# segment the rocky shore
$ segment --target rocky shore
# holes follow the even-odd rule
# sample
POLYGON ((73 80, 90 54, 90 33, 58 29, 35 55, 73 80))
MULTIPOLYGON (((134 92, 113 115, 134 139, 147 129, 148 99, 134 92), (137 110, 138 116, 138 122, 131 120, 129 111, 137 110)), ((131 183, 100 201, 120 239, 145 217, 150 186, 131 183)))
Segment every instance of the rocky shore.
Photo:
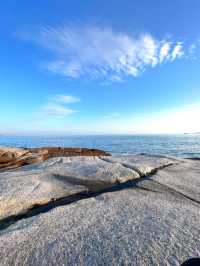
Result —
POLYGON ((28 149, 16 148, 0 147, 0 169, 11 169, 27 165, 44 161, 51 158, 65 156, 106 156, 111 155, 103 151, 95 149, 79 148, 72 148, 52 147, 34 148, 28 149))
POLYGON ((138 155, 115 155, 111 156, 107 153, 99 150, 64 148, 16 149, 0 148, 0 265, 179 265, 188 258, 200 256, 200 160, 170 158, 162 156, 138 155))

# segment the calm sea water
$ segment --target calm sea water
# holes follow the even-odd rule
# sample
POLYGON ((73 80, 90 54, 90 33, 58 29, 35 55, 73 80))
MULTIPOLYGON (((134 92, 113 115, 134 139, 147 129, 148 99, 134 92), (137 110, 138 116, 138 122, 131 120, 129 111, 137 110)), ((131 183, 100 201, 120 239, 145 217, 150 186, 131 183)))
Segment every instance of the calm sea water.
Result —
POLYGON ((115 135, 111 136, 76 136, 54 137, 34 137, 16 136, 18 137, 10 136, 0 136, 0 146, 25 147, 57 146, 74 147, 80 147, 95 148, 104 150, 112 153, 129 154, 136 154, 143 153, 154 154, 158 154, 183 157, 200 157, 200 135, 148 135, 118 136, 115 135))

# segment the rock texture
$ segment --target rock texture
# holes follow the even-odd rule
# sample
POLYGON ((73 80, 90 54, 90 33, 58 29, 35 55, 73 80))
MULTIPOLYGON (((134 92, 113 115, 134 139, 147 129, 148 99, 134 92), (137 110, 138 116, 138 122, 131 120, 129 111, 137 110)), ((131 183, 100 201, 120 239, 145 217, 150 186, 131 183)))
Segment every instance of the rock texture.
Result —
POLYGON ((54 157, 65 156, 65 157, 74 156, 107 156, 111 154, 109 154, 103 151, 95 149, 79 148, 72 148, 50 147, 38 148, 26 149, 14 148, 0 147, 0 169, 11 169, 31 164, 40 162, 54 157))
POLYGON ((178 163, 178 159, 174 158, 170 158, 162 156, 152 156, 143 154, 135 156, 131 155, 122 156, 118 155, 117 155, 107 158, 105 158, 105 161, 113 163, 119 163, 123 165, 128 168, 135 170, 141 175, 139 176, 144 176, 148 174, 153 173, 159 169, 159 168, 163 168, 163 167, 178 163))
POLYGON ((138 156, 87 157, 63 157, 53 158, 40 163, 23 167, 17 170, 7 171, 0 174, 0 200, 1 204, 0 237, 0 265, 117 265, 179 265, 188 258, 200 256, 200 241, 199 237, 200 229, 200 161, 187 160, 154 156, 140 155, 138 156))
POLYGON ((39 164, 25 167, 16 171, 6 172, 0 173, 0 193, 1 197, 0 204, 0 219, 4 219, 7 217, 24 213, 35 206, 43 205, 64 197, 75 195, 82 192, 82 193, 93 192, 101 190, 119 183, 125 182, 132 179, 139 178, 139 174, 133 170, 126 168, 120 164, 116 163, 114 164, 104 161, 97 157, 71 157, 67 158, 63 157, 58 157, 39 164))

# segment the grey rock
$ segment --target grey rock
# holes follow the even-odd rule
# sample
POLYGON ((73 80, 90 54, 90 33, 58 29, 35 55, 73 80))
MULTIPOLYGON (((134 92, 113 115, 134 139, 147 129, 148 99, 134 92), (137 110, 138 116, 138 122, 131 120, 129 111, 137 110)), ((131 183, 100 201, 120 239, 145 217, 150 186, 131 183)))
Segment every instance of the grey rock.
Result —
POLYGON ((181 160, 183 161, 175 166, 170 166, 157 172, 156 174, 152 176, 152 179, 178 192, 183 194, 189 198, 190 198, 199 202, 200 202, 200 161, 190 160, 181 160))
POLYGON ((0 174, 0 219, 4 219, 10 216, 22 214, 36 205, 43 205, 55 200, 82 192, 93 191, 97 191, 112 186, 117 183, 122 183, 132 179, 139 178, 139 174, 133 170, 125 168, 125 167, 118 163, 112 163, 106 162, 97 157, 72 157, 64 158, 55 158, 48 160, 45 162, 34 165, 27 166, 18 170, 4 172, 0 174))
POLYGON ((136 171, 142 176, 153 173, 154 172, 158 169, 175 163, 180 161, 180 159, 174 158, 170 158, 162 156, 140 155, 125 155, 123 156, 119 155, 115 155, 111 157, 104 157, 104 160, 110 162, 116 163, 117 162, 127 167, 136 171))
MULTIPOLYGON (((69 159, 60 158, 24 168, 18 171, 6 173, 16 183, 19 176, 24 180, 30 171, 35 171, 34 175, 39 175, 42 170, 48 176, 43 176, 41 183, 49 179, 50 174, 59 170, 62 177, 65 173, 67 177, 71 175, 87 177, 90 181, 94 176, 94 181, 107 181, 106 175, 110 183, 115 182, 114 171, 119 171, 123 177, 126 170, 133 171, 124 166, 124 160, 128 164, 137 168, 141 165, 159 169, 153 175, 134 179, 131 183, 117 184, 109 190, 87 199, 76 200, 72 203, 57 207, 42 213, 21 219, 0 231, 0 265, 103 265, 179 265, 188 258, 200 256, 200 241, 199 237, 200 229, 200 206, 198 201, 200 162, 162 158, 148 156, 136 157, 137 166, 134 165, 134 157, 129 159, 121 157, 110 163, 98 158, 90 158, 86 160, 77 158, 69 159)), ((65 183, 60 184, 63 180, 56 180, 51 177, 56 187, 65 188, 65 183)), ((117 177, 124 182, 131 178, 121 178, 117 177)))

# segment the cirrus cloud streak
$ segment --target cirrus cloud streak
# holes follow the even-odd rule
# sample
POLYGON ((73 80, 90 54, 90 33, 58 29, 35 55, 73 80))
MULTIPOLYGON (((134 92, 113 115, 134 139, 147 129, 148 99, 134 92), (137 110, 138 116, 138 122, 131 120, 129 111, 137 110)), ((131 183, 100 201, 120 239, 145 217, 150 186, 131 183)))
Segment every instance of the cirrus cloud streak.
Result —
POLYGON ((77 111, 66 106, 66 104, 72 104, 80 102, 80 99, 74 96, 68 95, 59 94, 54 97, 40 108, 40 112, 43 116, 48 117, 58 117, 63 118, 69 115, 76 113, 77 111))
POLYGON ((37 43, 51 52, 52 59, 45 63, 44 67, 52 72, 57 73, 70 78, 77 78, 85 76, 94 79, 104 78, 113 81, 121 81, 124 77, 129 76, 136 77, 149 68, 153 68, 165 62, 171 62, 184 56, 189 48, 182 42, 169 40, 159 40, 155 38, 150 34, 146 33, 138 36, 132 36, 131 34, 115 31, 111 28, 107 27, 87 26, 69 26, 65 25, 65 26, 55 28, 51 27, 42 27, 36 37, 32 37, 37 43))

